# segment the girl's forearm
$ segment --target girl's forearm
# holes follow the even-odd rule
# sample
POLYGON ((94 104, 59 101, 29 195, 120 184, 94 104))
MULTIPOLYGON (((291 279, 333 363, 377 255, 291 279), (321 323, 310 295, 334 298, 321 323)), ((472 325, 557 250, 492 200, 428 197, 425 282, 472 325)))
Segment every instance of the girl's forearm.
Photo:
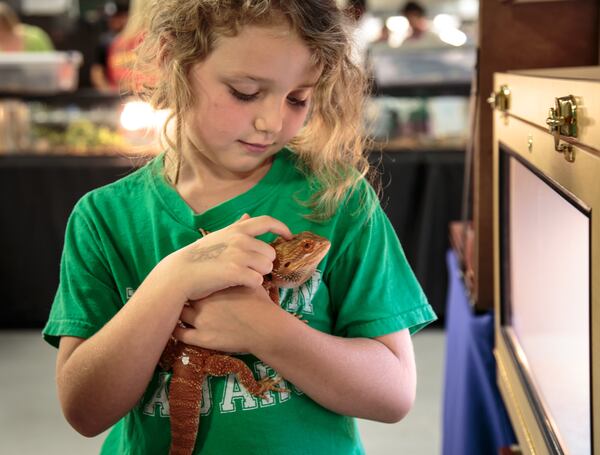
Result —
POLYGON ((415 396, 416 378, 412 345, 409 338, 401 356, 397 355, 384 344, 376 339, 358 338, 344 338, 326 334, 311 328, 287 313, 276 308, 272 316, 262 322, 253 353, 273 368, 284 378, 290 381, 321 405, 337 413, 389 423, 396 422, 403 418, 411 408, 415 396))
POLYGON ((62 364, 57 366, 57 380, 60 400, 66 418, 76 430, 87 436, 94 436, 114 424, 138 402, 148 385, 164 347, 176 324, 184 302, 172 293, 158 274, 152 272, 124 307, 97 333, 80 344, 62 364))

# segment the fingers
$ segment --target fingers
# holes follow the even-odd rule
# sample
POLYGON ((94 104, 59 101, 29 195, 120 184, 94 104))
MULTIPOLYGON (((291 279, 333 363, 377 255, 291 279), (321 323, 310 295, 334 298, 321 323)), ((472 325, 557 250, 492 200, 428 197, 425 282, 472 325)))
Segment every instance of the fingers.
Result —
MULTIPOLYGON (((261 277, 272 272, 273 262, 275 254, 273 248, 263 242, 264 245, 254 244, 253 248, 264 250, 259 252, 247 248, 247 243, 244 244, 244 248, 237 247, 235 253, 230 254, 231 260, 228 264, 223 266, 223 272, 226 272, 235 281, 231 284, 246 284, 244 283, 238 283, 240 279, 245 279, 240 275, 248 273, 247 271, 258 273, 261 277)), ((249 277, 250 282, 254 283, 257 277, 249 277)))
POLYGON ((224 229, 216 231, 186 247, 186 252, 179 256, 184 258, 185 263, 199 272, 184 280, 187 290, 185 295, 189 299, 202 298, 219 290, 238 285, 256 288, 262 286, 264 280, 263 276, 271 273, 276 254, 272 246, 255 237, 270 232, 285 238, 293 238, 292 234, 286 225, 280 221, 270 216, 260 216, 253 218, 245 214, 232 224, 224 229))
MULTIPOLYGON (((184 323, 188 326, 195 327, 195 317, 198 310, 195 309, 190 306, 184 306, 180 316, 180 321, 184 323)), ((177 325, 176 329, 186 329, 183 326, 177 325)))
POLYGON ((244 213, 241 218, 234 223, 235 224, 240 223, 240 222, 251 218, 249 214, 245 213, 244 213))
POLYGON ((266 256, 259 254, 248 253, 247 257, 246 262, 248 268, 253 270, 262 276, 271 273, 273 266, 273 260, 266 256))
POLYGON ((257 217, 240 220, 237 223, 244 233, 253 237, 256 237, 269 232, 279 235, 287 239, 291 239, 293 236, 288 227, 282 222, 270 216, 263 215, 257 217))
POLYGON ((185 328, 177 327, 173 333, 173 337, 178 340, 184 343, 191 345, 198 345, 199 341, 197 338, 195 330, 191 328, 185 328))
POLYGON ((241 274, 239 274, 236 280, 238 285, 245 286, 252 288, 257 287, 261 287, 264 280, 263 276, 264 274, 256 271, 250 268, 246 268, 241 274))
POLYGON ((272 263, 276 257, 276 253, 274 248, 270 245, 260 240, 253 238, 251 238, 245 246, 246 250, 256 253, 267 259, 272 263))

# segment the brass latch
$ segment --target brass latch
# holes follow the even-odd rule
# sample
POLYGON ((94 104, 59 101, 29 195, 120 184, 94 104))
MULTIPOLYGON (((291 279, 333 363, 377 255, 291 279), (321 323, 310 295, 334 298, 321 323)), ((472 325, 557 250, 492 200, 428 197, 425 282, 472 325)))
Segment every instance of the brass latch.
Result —
POLYGON ((570 162, 575 161, 575 155, 571 144, 565 143, 561 143, 560 136, 573 137, 577 137, 578 133, 577 126, 577 106, 575 97, 571 95, 563 97, 555 98, 555 107, 549 109, 549 116, 546 120, 550 133, 554 135, 555 150, 560 153, 564 153, 565 159, 570 162))
POLYGON ((497 92, 492 92, 487 100, 487 101, 493 109, 497 108, 499 110, 505 113, 510 109, 511 95, 511 91, 507 85, 502 85, 497 92))

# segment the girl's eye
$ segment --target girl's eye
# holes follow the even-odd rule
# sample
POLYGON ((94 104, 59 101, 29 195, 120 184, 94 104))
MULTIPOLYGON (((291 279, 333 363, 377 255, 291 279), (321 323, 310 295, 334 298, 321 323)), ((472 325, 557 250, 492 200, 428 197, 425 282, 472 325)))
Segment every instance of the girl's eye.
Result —
POLYGON ((288 101, 292 106, 299 107, 305 107, 307 104, 308 99, 301 100, 296 98, 290 97, 288 97, 288 101))
POLYGON ((257 92, 253 94, 246 94, 238 91, 230 87, 230 91, 233 96, 237 99, 244 102, 248 102, 252 101, 257 98, 259 92, 257 92))
MULTIPOLYGON (((253 101, 259 97, 260 91, 252 94, 248 94, 240 92, 231 87, 230 88, 230 93, 237 99, 243 102, 249 102, 253 101)), ((296 98, 292 97, 288 97, 288 103, 295 107, 301 108, 307 106, 308 99, 303 100, 296 98)))

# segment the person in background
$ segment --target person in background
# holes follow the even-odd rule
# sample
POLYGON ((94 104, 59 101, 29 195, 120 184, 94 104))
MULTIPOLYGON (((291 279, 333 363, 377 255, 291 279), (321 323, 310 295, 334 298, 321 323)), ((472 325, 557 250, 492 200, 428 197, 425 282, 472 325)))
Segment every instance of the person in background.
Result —
POLYGON ((36 26, 21 23, 16 13, 5 2, 0 2, 0 52, 35 52, 54 51, 54 46, 50 38, 45 31, 36 26))
POLYGON ((101 91, 113 91, 116 87, 116 82, 109 77, 108 64, 108 55, 110 47, 118 34, 123 30, 128 21, 129 9, 129 2, 120 1, 116 3, 112 2, 107 3, 104 8, 106 17, 106 21, 108 29, 100 36, 96 52, 96 62, 91 66, 90 73, 90 78, 92 83, 95 88, 101 91))
POLYGON ((423 39, 432 34, 429 29, 429 23, 426 15, 427 13, 425 8, 418 3, 413 1, 408 1, 399 12, 408 20, 410 28, 410 33, 406 39, 406 41, 417 40, 423 39))
POLYGON ((147 11, 152 2, 145 0, 130 0, 128 20, 121 32, 116 35, 109 48, 107 59, 107 75, 113 89, 117 89, 121 91, 130 92, 134 91, 136 86, 140 81, 132 73, 136 58, 136 49, 142 40, 146 29, 147 11))

